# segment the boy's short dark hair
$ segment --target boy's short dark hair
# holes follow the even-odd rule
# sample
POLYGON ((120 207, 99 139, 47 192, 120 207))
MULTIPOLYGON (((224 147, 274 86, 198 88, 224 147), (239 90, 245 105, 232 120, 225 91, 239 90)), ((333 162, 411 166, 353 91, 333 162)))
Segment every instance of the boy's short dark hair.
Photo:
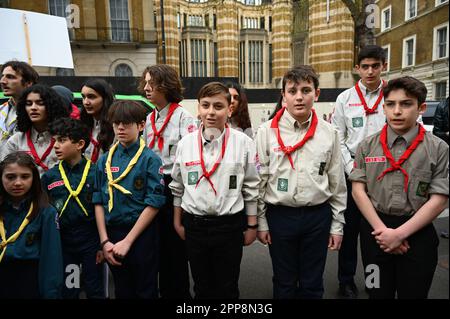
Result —
POLYGON ((390 80, 387 85, 383 89, 383 93, 385 100, 392 91, 400 89, 403 89, 408 97, 412 97, 417 99, 419 106, 425 102, 427 94, 427 90, 425 86, 422 82, 415 78, 410 76, 402 77, 390 80))
POLYGON ((146 67, 142 74, 138 89, 142 93, 144 93, 145 81, 145 77, 147 73, 149 73, 156 89, 163 93, 168 102, 174 103, 178 103, 183 100, 182 90, 183 91, 181 80, 178 75, 176 70, 172 67, 168 65, 164 64, 158 64, 146 67))
POLYGON ((38 82, 39 76, 39 75, 35 69, 27 63, 20 61, 12 60, 4 63, 1 67, 0 73, 1 72, 2 73, 6 67, 10 66, 13 70, 21 75, 22 79, 21 83, 24 85, 27 83, 35 84, 38 82))
POLYGON ((87 125, 80 121, 72 118, 60 118, 55 120, 49 124, 49 131, 51 135, 57 135, 61 137, 66 137, 70 139, 73 143, 77 143, 81 140, 85 140, 85 145, 81 152, 84 152, 90 143, 90 131, 87 125))
POLYGON ((197 98, 200 103, 200 98, 207 97, 211 97, 216 95, 221 94, 227 99, 228 105, 231 104, 231 96, 229 92, 229 90, 227 86, 220 82, 210 82, 203 86, 198 93, 197 98))
POLYGON ((311 66, 307 65, 300 65, 294 67, 286 72, 284 75, 282 83, 282 91, 284 92, 287 81, 291 81, 298 84, 301 81, 312 82, 315 89, 319 89, 319 81, 318 76, 315 71, 311 66))
POLYGON ((110 123, 121 123, 125 124, 136 123, 140 123, 146 120, 147 110, 146 108, 137 102, 129 100, 121 100, 119 101, 115 101, 110 107, 108 114, 108 119, 110 123))
POLYGON ((357 65, 359 65, 362 60, 368 58, 372 58, 377 60, 381 60, 383 64, 386 62, 386 55, 384 50, 380 46, 374 45, 367 45, 361 49, 358 55, 357 65))

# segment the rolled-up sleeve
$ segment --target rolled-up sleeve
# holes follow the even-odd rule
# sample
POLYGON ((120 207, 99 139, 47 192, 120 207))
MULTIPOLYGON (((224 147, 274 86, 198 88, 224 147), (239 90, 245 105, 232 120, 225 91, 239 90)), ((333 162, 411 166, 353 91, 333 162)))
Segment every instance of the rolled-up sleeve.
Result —
POLYGON ((146 171, 147 180, 147 184, 146 193, 144 201, 146 205, 156 208, 160 208, 165 205, 166 198, 164 194, 164 179, 161 173, 162 162, 160 158, 155 155, 148 159, 147 172, 146 171))
POLYGON ((267 207, 264 201, 265 194, 268 181, 269 177, 269 170, 270 160, 268 152, 266 151, 267 145, 267 138, 266 134, 268 134, 267 130, 263 125, 257 130, 256 137, 256 167, 260 177, 259 186, 259 196, 257 201, 258 209, 257 216, 258 214, 258 225, 259 223, 258 231, 267 231, 269 230, 267 221, 265 216, 267 207))
POLYGON ((437 151, 438 156, 435 169, 433 172, 432 178, 429 189, 429 194, 436 194, 449 195, 449 172, 448 168, 449 160, 449 149, 448 145, 443 142, 440 142, 438 148, 438 153, 437 151))
POLYGON ((244 178, 243 182, 242 191, 244 202, 246 214, 250 216, 257 216, 257 202, 259 195, 259 188, 258 188, 260 180, 256 167, 257 158, 256 155, 256 147, 254 142, 250 139, 248 139, 246 145, 246 151, 247 149, 246 158, 246 165, 244 178))
POLYGON ((105 167, 105 156, 109 153, 106 153, 101 156, 97 163, 95 177, 94 185, 94 189, 92 199, 92 203, 95 205, 101 205, 105 204, 102 194, 102 187, 104 182, 106 178, 104 171, 105 167))
POLYGON ((355 159, 354 163, 353 168, 348 178, 350 181, 354 182, 358 182, 367 183, 366 169, 365 165, 364 156, 364 141, 359 145, 355 154, 355 159))

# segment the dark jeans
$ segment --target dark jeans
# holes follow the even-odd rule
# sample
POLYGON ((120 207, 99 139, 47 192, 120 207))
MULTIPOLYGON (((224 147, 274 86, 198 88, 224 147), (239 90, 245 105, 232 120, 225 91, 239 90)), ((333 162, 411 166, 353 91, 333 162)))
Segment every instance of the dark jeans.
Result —
POLYGON ((39 260, 18 260, 6 261, 4 258, 0 264, 0 299, 36 299, 40 298, 39 287, 39 280, 38 276, 39 268, 39 260))
MULTIPOLYGON (((122 266, 115 266, 109 265, 111 271, 113 275, 115 288, 115 295, 117 299, 158 299, 158 293, 157 273, 159 264, 159 238, 157 221, 153 220, 151 224, 145 229, 135 241, 131 247, 128 253, 122 261, 122 266)), ((111 242, 115 243, 123 239, 128 234, 132 227, 107 227, 108 235, 111 242)))
POLYGON ((273 269, 273 293, 275 299, 291 299, 296 298, 321 299, 323 294, 323 275, 326 259, 332 217, 331 206, 327 202, 320 205, 307 207, 292 207, 268 205, 266 214, 272 242, 269 246, 273 269))
POLYGON ((234 215, 219 217, 202 218, 188 213, 183 213, 183 222, 185 229, 187 251, 194 283, 195 299, 235 299, 239 298, 239 293, 238 284, 243 247, 244 215, 240 213, 234 215))
POLYGON ((168 186, 172 180, 169 175, 164 175, 166 203, 160 210, 157 215, 160 229, 160 257, 159 280, 159 286, 161 298, 168 299, 191 299, 190 293, 189 270, 185 241, 181 239, 175 230, 173 223, 174 208, 173 207, 173 196, 168 186))
MULTIPOLYGON (((100 299, 105 298, 103 279, 103 268, 101 264, 96 265, 96 255, 99 248, 99 236, 95 222, 78 226, 69 229, 61 229, 62 248, 64 265, 65 272, 68 265, 81 265, 82 290, 86 292, 87 298, 100 299)), ((68 299, 79 299, 80 288, 70 288, 64 283, 63 294, 63 298, 68 299)), ((70 273, 65 273, 65 279, 72 274, 70 273)))
POLYGON ((358 238, 360 230, 360 226, 362 215, 357 206, 352 196, 352 184, 347 178, 347 207, 344 213, 345 221, 344 230, 344 234, 338 256, 338 278, 340 285, 349 284, 354 284, 354 277, 356 272, 358 257, 358 238))
MULTIPOLYGON (((439 241, 433 224, 429 224, 408 238, 407 238, 410 248, 405 255, 397 255, 386 253, 380 249, 374 237, 371 233, 373 229, 365 219, 362 219, 361 226, 361 250, 364 269, 370 265, 379 267, 379 288, 373 288, 369 289, 369 297, 372 299, 393 299, 397 295, 398 299, 423 299, 427 298, 434 274, 437 263, 437 249, 439 241)), ((388 228, 396 228, 406 222, 410 217, 404 216, 391 216, 379 213, 381 219, 388 228)), ((374 274, 373 270, 365 274, 368 281, 372 281, 374 274)))

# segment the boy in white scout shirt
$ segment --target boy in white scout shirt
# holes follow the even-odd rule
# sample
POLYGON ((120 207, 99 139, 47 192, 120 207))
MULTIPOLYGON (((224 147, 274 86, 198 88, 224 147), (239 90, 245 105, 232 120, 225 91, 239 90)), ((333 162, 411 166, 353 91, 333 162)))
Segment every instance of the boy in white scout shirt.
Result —
MULTIPOLYGON (((379 131, 385 123, 385 116, 382 108, 383 104, 383 93, 382 88, 385 83, 381 78, 381 72, 386 69, 387 64, 384 50, 380 46, 371 45, 363 48, 358 55, 358 62, 355 68, 361 79, 351 88, 344 91, 338 96, 333 114, 331 119, 332 123, 338 130, 346 178, 350 173, 353 167, 354 156, 358 145, 365 138, 379 131)), ((344 236, 339 252, 338 267, 339 295, 344 298, 351 299, 356 298, 358 291, 354 281, 357 264, 357 245, 361 215, 351 195, 351 183, 347 180, 347 207, 345 214, 344 236)))
POLYGON ((364 266, 375 264, 378 268, 378 285, 369 288, 369 298, 374 299, 398 298, 403 299, 420 299, 427 298, 437 263, 437 247, 439 242, 432 221, 444 210, 448 203, 449 186, 448 173, 448 145, 416 122, 418 116, 426 110, 425 100, 427 93, 425 85, 415 78, 407 76, 391 80, 383 90, 385 97, 384 110, 388 121, 381 131, 367 138, 361 142, 356 153, 354 169, 349 177, 353 184, 353 196, 364 217, 361 223, 361 253, 364 266))
POLYGON ((179 142, 172 174, 173 180, 170 185, 174 198, 174 222, 176 231, 185 240, 194 283, 195 298, 201 299, 210 298, 221 298, 234 299, 239 297, 238 283, 243 243, 249 245, 255 240, 257 228, 257 203, 259 178, 255 163, 256 155, 254 142, 245 134, 227 126, 227 119, 231 114, 230 104, 231 100, 228 88, 219 82, 212 82, 202 87, 198 95, 199 104, 198 109, 202 124, 198 132, 190 133, 179 142))
POLYGON ((171 174, 178 141, 184 136, 197 129, 193 116, 178 104, 183 98, 182 93, 182 84, 175 69, 167 65, 159 64, 147 67, 142 74, 141 83, 141 88, 148 100, 154 104, 156 108, 147 117, 143 135, 147 146, 155 152, 162 160, 165 188, 166 203, 160 210, 157 216, 160 228, 160 255, 159 286, 161 298, 166 299, 182 299, 191 298, 190 292, 189 273, 185 242, 180 239, 173 226, 173 197, 168 186, 171 181, 171 174))
POLYGON ((317 117, 312 105, 318 98, 320 92, 318 78, 311 66, 298 66, 285 73, 282 84, 282 95, 286 106, 280 109, 272 120, 263 123, 257 132, 256 142, 260 166, 259 170, 261 178, 260 189, 260 197, 258 201, 258 237, 262 243, 268 243, 273 265, 273 293, 275 299, 304 298, 323 298, 323 274, 327 252, 327 247, 333 250, 339 249, 342 238, 346 197, 346 188, 338 136, 336 130, 328 123, 317 117))

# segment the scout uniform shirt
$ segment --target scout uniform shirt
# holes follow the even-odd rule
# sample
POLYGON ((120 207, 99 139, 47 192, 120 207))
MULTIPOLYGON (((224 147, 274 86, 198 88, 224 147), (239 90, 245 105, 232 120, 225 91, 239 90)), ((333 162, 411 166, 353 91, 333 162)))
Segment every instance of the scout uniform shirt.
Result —
MULTIPOLYGON (((105 167, 109 151, 101 156, 97 164, 97 173, 93 197, 93 203, 104 206, 105 221, 107 226, 133 226, 144 209, 148 206, 156 208, 160 208, 165 204, 164 187, 164 182, 161 168, 162 164, 160 158, 151 150, 145 147, 138 160, 131 170, 118 184, 127 190, 132 194, 125 194, 113 187, 112 186, 113 198, 113 209, 109 212, 109 204, 108 180, 105 167)), ((128 148, 119 143, 112 157, 111 168, 112 175, 114 179, 118 178, 126 169, 128 165, 137 152, 140 146, 140 138, 128 148)))
POLYGON ((103 152, 98 142, 98 135, 100 132, 100 121, 98 121, 94 119, 94 124, 92 129, 90 138, 90 142, 84 153, 85 156, 89 159, 95 163, 97 162, 100 156, 103 152))
POLYGON ((212 215, 217 216, 230 215, 240 212, 245 208, 247 215, 257 215, 258 184, 260 179, 256 169, 256 156, 254 142, 243 133, 233 129, 224 129, 221 135, 209 142, 202 135, 203 125, 198 131, 188 134, 179 142, 172 174, 173 181, 169 184, 174 198, 174 206, 181 207, 188 213, 198 215, 212 215), (209 178, 211 183, 203 175, 199 147, 199 132, 200 140, 203 145, 203 157, 205 168, 209 173, 222 153, 222 147, 226 136, 226 145, 223 156, 216 170, 209 178))
MULTIPOLYGON (((449 155, 447 144, 427 131, 422 141, 401 166, 408 173, 408 183, 405 185, 405 176, 399 169, 385 174, 381 180, 377 178, 391 165, 383 151, 380 141, 381 132, 362 141, 358 149, 355 159, 355 167, 349 177, 351 181, 361 182, 367 184, 367 193, 375 209, 379 212, 392 215, 412 215, 428 200, 431 193, 449 195, 448 166, 449 155)), ((387 145, 393 157, 397 161, 402 155, 418 134, 418 125, 402 136, 398 136, 388 125, 387 130, 387 145)))
MULTIPOLYGON (((1 263, 16 260, 34 260, 38 262, 39 272, 38 270, 39 293, 42 298, 60 298, 63 284, 63 263, 57 214, 55 210, 51 205, 46 208, 41 208, 38 214, 24 229, 16 241, 8 244, 1 263)), ((30 200, 23 200, 17 209, 11 202, 7 201, 0 206, 3 218, 5 233, 7 239, 17 231, 27 215, 30 208, 30 200)))
MULTIPOLYGON (((338 131, 343 160, 346 174, 350 174, 353 167, 353 161, 354 155, 359 144, 364 138, 377 132, 382 128, 385 123, 385 117, 383 109, 384 99, 382 97, 374 114, 367 115, 355 86, 344 91, 338 96, 332 116, 332 124, 336 127, 338 131)), ((381 93, 383 85, 383 80, 376 90, 371 92, 359 80, 358 84, 368 107, 373 108, 381 93)))
MULTIPOLYGON (((291 154, 294 169, 288 158, 282 150, 278 142, 276 129, 271 127, 273 119, 262 124, 258 130, 256 136, 257 153, 259 160, 259 171, 261 178, 258 206, 258 217, 259 231, 267 231, 268 227, 265 215, 266 209, 266 203, 293 207, 314 206, 328 201, 331 207, 333 216, 330 233, 343 235, 344 213, 346 206, 347 191, 340 150, 338 133, 330 124, 319 118, 314 136, 301 147, 291 154)), ((307 121, 299 124, 286 109, 279 121, 280 134, 285 146, 292 146, 303 139, 311 125, 312 113, 307 121)))
POLYGON ((12 99, 10 99, 1 105, 0 106, 0 151, 6 143, 9 138, 14 134, 17 122, 17 117, 16 108, 14 104, 12 103, 12 99))
MULTIPOLYGON (((63 211, 62 210, 70 194, 65 184, 59 169, 59 164, 55 166, 44 174, 41 181, 44 189, 49 195, 50 201, 58 212, 62 231, 66 228, 75 228, 80 225, 85 225, 89 223, 95 224, 95 215, 94 206, 92 203, 92 197, 94 188, 96 169, 96 165, 92 162, 83 187, 77 197, 80 201, 86 211, 87 216, 75 198, 71 197, 63 211)), ((62 166, 73 191, 76 191, 82 179, 87 163, 86 158, 82 157, 81 161, 72 167, 66 162, 62 160, 62 166)))
MULTIPOLYGON (((176 152, 178 141, 183 137, 189 133, 197 130, 196 119, 186 110, 180 106, 173 111, 172 115, 166 125, 161 134, 162 138, 163 138, 162 151, 160 149, 160 141, 158 137, 155 138, 153 147, 149 147, 162 159, 163 165, 163 174, 167 175, 171 174, 176 152)), ((155 112, 155 126, 158 132, 160 131, 168 116, 169 110, 171 105, 177 103, 170 103, 160 111, 155 108, 153 112, 155 112)), ((152 112, 147 117, 145 127, 143 133, 143 137, 147 146, 149 146, 154 137, 154 133, 151 122, 152 112)))
MULTIPOLYGON (((30 140, 35 150, 35 156, 37 156, 41 162, 41 165, 37 165, 40 175, 42 176, 44 172, 53 167, 58 161, 58 160, 53 147, 54 141, 50 133, 47 131, 41 133, 37 132, 32 126, 30 136, 30 140)), ((0 150, 1 154, 0 158, 3 159, 7 155, 13 152, 20 151, 24 151, 34 158, 36 164, 38 164, 38 160, 33 155, 33 153, 28 144, 27 133, 17 132, 9 139, 4 148, 0 150)))

